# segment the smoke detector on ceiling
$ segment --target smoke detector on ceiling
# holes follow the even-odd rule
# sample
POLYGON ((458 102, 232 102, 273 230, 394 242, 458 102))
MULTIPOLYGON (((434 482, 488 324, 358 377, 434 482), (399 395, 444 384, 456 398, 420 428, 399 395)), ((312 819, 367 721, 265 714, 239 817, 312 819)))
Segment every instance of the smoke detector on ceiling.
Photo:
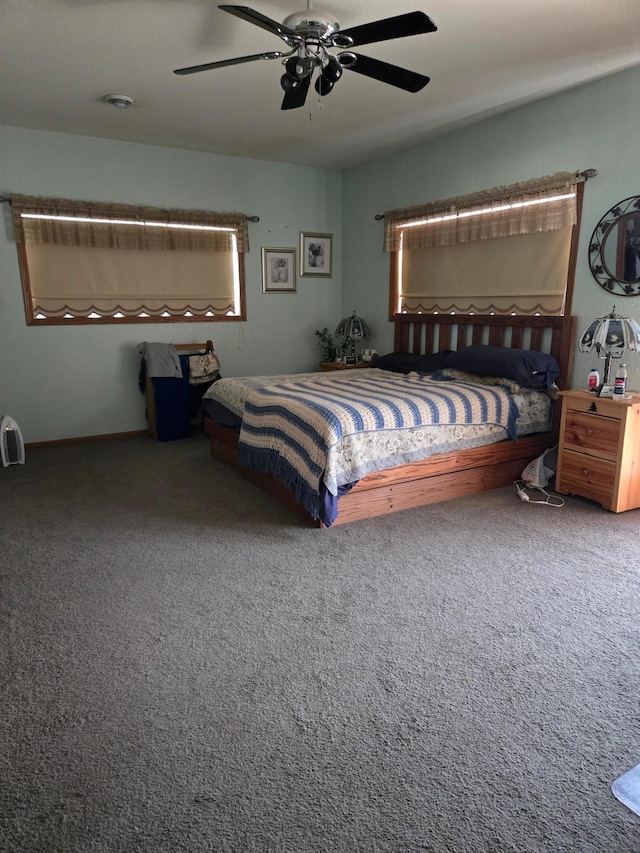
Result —
POLYGON ((106 94, 102 99, 114 107, 121 109, 125 109, 133 105, 134 99, 127 95, 121 94, 106 94))

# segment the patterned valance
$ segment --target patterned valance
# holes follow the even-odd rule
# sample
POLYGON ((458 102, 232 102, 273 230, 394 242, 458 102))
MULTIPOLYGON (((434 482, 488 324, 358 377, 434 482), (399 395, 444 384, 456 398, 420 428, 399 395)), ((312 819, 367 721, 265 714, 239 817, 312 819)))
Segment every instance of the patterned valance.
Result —
POLYGON ((220 213, 198 210, 169 209, 12 195, 11 200, 16 242, 22 244, 44 244, 106 249, 245 252, 249 250, 247 216, 240 213, 220 213))
POLYGON ((453 246, 477 241, 557 230, 575 225, 577 216, 576 193, 577 177, 575 173, 561 172, 550 176, 426 204, 385 212, 385 251, 453 246))

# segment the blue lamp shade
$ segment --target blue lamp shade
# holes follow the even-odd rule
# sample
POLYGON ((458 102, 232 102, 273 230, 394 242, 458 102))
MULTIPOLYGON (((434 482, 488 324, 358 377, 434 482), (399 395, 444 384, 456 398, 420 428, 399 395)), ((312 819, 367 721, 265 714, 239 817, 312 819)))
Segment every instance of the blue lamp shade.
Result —
POLYGON ((354 311, 352 315, 343 319, 339 324, 335 333, 336 338, 345 340, 350 347, 350 356, 355 359, 355 345, 356 341, 370 337, 370 330, 367 324, 363 319, 358 317, 354 311))
POLYGON ((334 335, 340 339, 356 341, 370 337, 370 330, 367 324, 363 319, 358 317, 354 311, 352 315, 343 319, 339 324, 334 335))
POLYGON ((604 382, 608 385, 609 379, 610 362, 612 358, 621 358, 626 350, 636 353, 640 352, 640 326, 634 319, 621 317, 615 314, 615 305, 612 312, 607 316, 593 320, 589 325, 580 338, 579 347, 580 352, 590 352, 594 347, 600 358, 606 359, 605 375, 604 382))

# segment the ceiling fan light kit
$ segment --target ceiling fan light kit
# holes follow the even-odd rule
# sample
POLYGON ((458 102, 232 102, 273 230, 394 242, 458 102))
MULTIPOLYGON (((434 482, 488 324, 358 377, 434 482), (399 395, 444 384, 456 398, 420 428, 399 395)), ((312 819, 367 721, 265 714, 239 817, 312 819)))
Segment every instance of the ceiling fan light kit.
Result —
POLYGON ((315 87, 316 91, 320 96, 324 96, 330 93, 334 85, 335 84, 322 75, 320 75, 315 82, 315 87))
POLYGON ((335 83, 342 75, 342 67, 339 60, 331 55, 322 69, 322 76, 330 82, 335 83))
POLYGON ((428 84, 430 78, 401 67, 352 52, 351 47, 420 34, 435 32, 438 28, 424 12, 411 12, 343 30, 329 16, 310 9, 290 14, 281 24, 248 7, 221 4, 218 8, 264 29, 279 37, 289 48, 289 52, 273 51, 177 69, 174 74, 183 75, 259 60, 282 59, 285 70, 280 81, 284 94, 281 110, 288 110, 303 107, 315 70, 320 69, 314 87, 320 96, 329 94, 346 69, 412 93, 418 92, 428 84), (342 51, 336 55, 330 52, 333 48, 342 51))

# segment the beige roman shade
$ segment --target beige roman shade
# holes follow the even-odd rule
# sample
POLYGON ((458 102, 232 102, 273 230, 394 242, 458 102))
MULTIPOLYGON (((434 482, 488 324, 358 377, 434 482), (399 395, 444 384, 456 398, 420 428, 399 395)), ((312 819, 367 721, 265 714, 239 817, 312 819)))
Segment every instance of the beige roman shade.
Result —
POLYGON ((574 173, 559 173, 552 176, 428 204, 385 212, 385 250, 395 253, 397 288, 395 310, 402 312, 434 312, 556 315, 564 312, 573 233, 577 218, 577 179, 574 173))
POLYGON ((243 308, 241 273, 243 252, 248 251, 247 217, 243 214, 163 209, 37 198, 13 195, 11 199, 16 241, 21 259, 23 283, 26 275, 30 304, 26 307, 34 319, 109 317, 137 318, 208 318, 242 316, 243 308))

